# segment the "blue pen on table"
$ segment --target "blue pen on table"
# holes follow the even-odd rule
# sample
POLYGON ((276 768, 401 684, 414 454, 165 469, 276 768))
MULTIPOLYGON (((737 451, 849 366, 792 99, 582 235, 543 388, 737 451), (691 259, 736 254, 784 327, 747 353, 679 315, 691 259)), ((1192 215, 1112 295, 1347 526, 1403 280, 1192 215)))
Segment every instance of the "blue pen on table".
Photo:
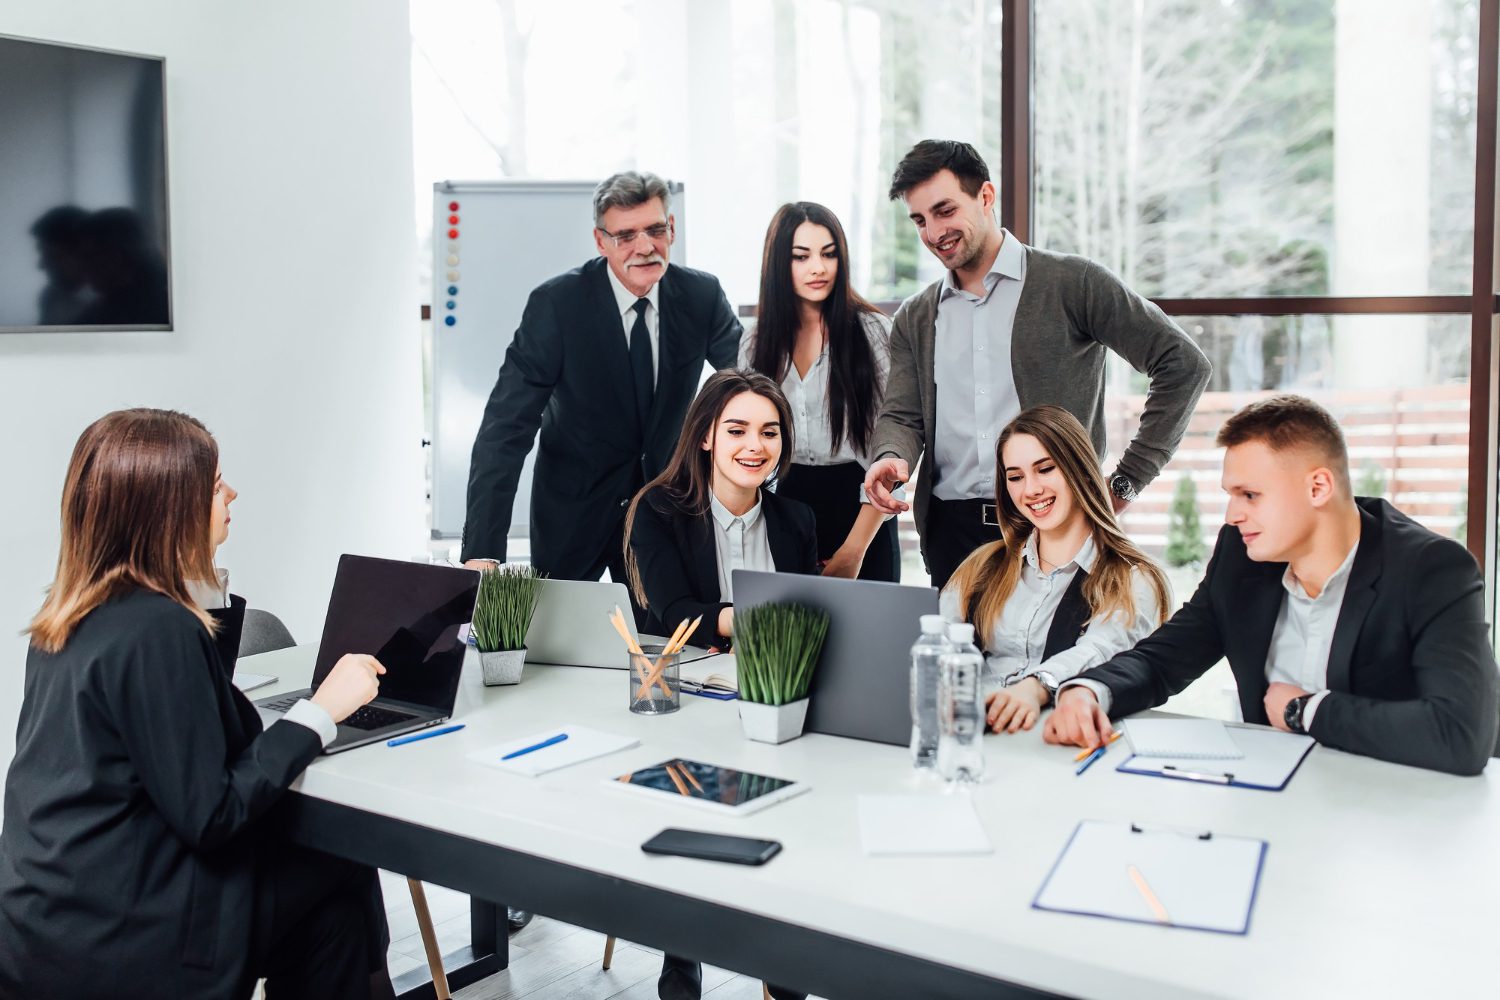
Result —
POLYGON ((1108 743, 1100 746, 1087 756, 1077 768, 1075 772, 1075 776, 1083 774, 1094 762, 1104 755, 1108 747, 1108 743))
POLYGON ((456 724, 454 725, 421 731, 413 734, 392 739, 387 741, 387 747, 394 747, 429 738, 443 735, 465 729, 465 724, 456 724))
POLYGON ((568 739, 568 733, 562 733, 536 744, 516 750, 501 757, 502 761, 509 760, 559 743, 568 739))

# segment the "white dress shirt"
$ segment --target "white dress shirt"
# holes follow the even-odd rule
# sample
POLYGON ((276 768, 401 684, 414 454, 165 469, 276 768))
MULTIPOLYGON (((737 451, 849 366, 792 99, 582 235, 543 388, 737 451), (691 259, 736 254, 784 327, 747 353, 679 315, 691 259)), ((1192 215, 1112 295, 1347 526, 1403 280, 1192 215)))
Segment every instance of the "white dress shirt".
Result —
MULTIPOLYGON (((985 643, 987 660, 999 685, 1010 685, 1044 670, 1063 682, 1129 648, 1156 629, 1160 620, 1155 593, 1146 575, 1135 569, 1132 573, 1132 594, 1135 604, 1134 616, 1120 611, 1090 620, 1073 646, 1043 660, 1048 634, 1061 600, 1079 572, 1091 572, 1098 556, 1093 536, 1088 537, 1070 562, 1049 571, 1042 570, 1037 552, 1037 535, 1032 531, 1022 552, 1023 567, 1015 589, 985 643)), ((962 620, 958 591, 950 582, 940 596, 940 613, 950 621, 962 620)))
MULTIPOLYGON (((838 448, 834 449, 828 403, 830 366, 827 344, 804 376, 798 373, 795 364, 788 363, 787 373, 780 383, 793 414, 795 444, 793 463, 811 466, 826 466, 855 462, 868 469, 870 456, 853 448, 847 428, 838 448)), ((887 381, 890 364, 889 340, 892 320, 883 314, 872 311, 861 316, 861 326, 870 346, 875 365, 877 385, 883 389, 887 381)), ((749 368, 754 342, 754 333, 742 338, 739 359, 740 368, 749 368)))
MULTIPOLYGON (((1316 710, 1328 693, 1327 670, 1333 637, 1358 545, 1357 541, 1338 568, 1333 572, 1316 598, 1309 597, 1289 565, 1283 575, 1282 585, 1286 592, 1272 634, 1265 669, 1268 683, 1288 683, 1313 694, 1303 708, 1303 729, 1310 729, 1316 710)), ((1107 714, 1113 697, 1106 685, 1096 681, 1080 679, 1073 682, 1092 691, 1107 714)))
POLYGON ((934 432, 933 495, 942 501, 993 497, 995 490, 995 440, 1002 427, 1021 412, 1011 366, 1011 346, 1014 321, 1025 278, 1025 253, 1020 241, 1007 231, 1003 231, 1004 240, 994 263, 984 278, 986 293, 981 297, 959 288, 951 271, 944 277, 936 318, 934 376, 936 391, 936 420, 934 432))
POLYGON ((645 313, 645 321, 651 344, 653 381, 654 386, 659 370, 658 328, 659 324, 659 299, 660 279, 654 284, 645 296, 637 296, 626 288, 609 266, 605 267, 621 318, 628 353, 630 337, 636 318, 635 304, 639 298, 646 298, 649 303, 645 313))
POLYGON ((759 498, 753 507, 743 515, 734 515, 710 492, 710 507, 716 527, 714 534, 721 602, 733 603, 732 571, 738 569, 771 572, 775 570, 759 498))

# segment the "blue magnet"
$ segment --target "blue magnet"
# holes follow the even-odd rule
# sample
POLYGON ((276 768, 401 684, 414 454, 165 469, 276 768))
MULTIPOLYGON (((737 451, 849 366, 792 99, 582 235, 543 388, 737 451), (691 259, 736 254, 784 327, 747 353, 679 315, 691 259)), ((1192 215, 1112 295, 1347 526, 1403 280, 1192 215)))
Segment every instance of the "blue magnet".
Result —
POLYGON ((447 326, 454 326, 456 323, 456 318, 450 314, 449 316, 445 317, 444 321, 447 326))

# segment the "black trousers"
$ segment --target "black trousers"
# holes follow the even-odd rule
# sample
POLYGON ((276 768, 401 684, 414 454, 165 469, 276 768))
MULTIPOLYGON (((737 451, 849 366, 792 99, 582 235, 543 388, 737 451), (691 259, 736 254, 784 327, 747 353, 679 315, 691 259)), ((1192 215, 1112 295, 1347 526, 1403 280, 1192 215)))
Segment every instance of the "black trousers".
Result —
MULTIPOLYGON (((863 505, 859 500, 865 472, 857 462, 827 466, 792 465, 785 479, 777 484, 777 494, 806 503, 815 513, 818 556, 820 561, 827 561, 845 541, 863 505)), ((881 526, 867 549, 858 579, 900 583, 900 555, 896 518, 889 518, 881 526)))
POLYGON ((390 940, 377 872, 367 866, 280 841, 268 845, 257 875, 255 919, 251 947, 251 975, 265 980, 266 1000, 380 1000, 394 996, 385 964, 390 940))
POLYGON ((932 496, 926 518, 925 555, 934 586, 941 590, 962 562, 978 547, 1001 538, 999 526, 985 523, 984 509, 989 508, 990 520, 994 520, 994 501, 974 499, 954 501, 944 501, 932 496))

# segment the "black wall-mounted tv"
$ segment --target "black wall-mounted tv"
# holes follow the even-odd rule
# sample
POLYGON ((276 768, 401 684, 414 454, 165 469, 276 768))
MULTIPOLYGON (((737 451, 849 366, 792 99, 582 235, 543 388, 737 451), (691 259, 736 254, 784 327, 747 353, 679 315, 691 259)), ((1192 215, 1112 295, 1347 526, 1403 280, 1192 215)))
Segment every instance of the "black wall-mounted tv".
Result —
POLYGON ((45 331, 168 330, 172 329, 165 110, 165 65, 162 59, 0 36, 0 332, 45 331))

